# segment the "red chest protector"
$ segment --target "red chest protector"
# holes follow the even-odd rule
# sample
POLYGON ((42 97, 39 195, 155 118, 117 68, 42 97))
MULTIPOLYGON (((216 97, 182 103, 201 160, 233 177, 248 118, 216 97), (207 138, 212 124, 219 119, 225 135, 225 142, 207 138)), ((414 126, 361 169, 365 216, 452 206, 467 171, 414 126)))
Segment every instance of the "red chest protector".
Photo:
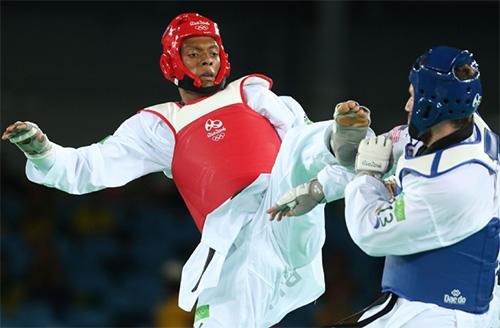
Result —
POLYGON ((159 114, 169 124, 175 135, 175 145, 172 166, 172 176, 199 230, 202 231, 206 216, 226 201, 249 185, 262 173, 270 173, 278 153, 281 142, 275 130, 268 120, 251 109, 246 103, 243 91, 243 84, 256 83, 271 86, 272 80, 262 76, 251 75, 231 83, 223 90, 212 96, 179 108, 170 106, 160 111, 156 106, 146 110, 159 114))

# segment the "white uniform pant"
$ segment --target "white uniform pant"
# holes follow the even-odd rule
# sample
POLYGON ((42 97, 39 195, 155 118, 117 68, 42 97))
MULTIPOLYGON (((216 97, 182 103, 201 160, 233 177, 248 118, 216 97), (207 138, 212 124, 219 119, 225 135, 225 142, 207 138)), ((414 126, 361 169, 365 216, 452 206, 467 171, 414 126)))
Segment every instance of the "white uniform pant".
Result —
POLYGON ((227 327, 236 328, 269 327, 278 322, 288 313, 297 308, 316 300, 324 291, 324 280, 321 255, 321 249, 325 240, 324 217, 324 205, 320 205, 304 216, 284 219, 280 222, 271 222, 266 211, 288 190, 315 177, 320 170, 327 165, 335 164, 335 160, 325 140, 332 122, 327 122, 289 131, 282 145, 269 180, 269 185, 258 210, 248 224, 244 226, 230 250, 223 265, 219 282, 216 287, 203 290, 198 298, 194 327, 227 327))

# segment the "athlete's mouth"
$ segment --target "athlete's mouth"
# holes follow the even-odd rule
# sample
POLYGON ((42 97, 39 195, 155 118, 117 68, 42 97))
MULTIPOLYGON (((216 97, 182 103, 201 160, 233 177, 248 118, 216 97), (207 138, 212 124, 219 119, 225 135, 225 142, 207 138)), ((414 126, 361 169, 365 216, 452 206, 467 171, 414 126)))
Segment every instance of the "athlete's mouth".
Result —
POLYGON ((211 72, 208 72, 204 73, 199 76, 200 78, 201 79, 205 81, 214 81, 215 79, 215 74, 211 72))

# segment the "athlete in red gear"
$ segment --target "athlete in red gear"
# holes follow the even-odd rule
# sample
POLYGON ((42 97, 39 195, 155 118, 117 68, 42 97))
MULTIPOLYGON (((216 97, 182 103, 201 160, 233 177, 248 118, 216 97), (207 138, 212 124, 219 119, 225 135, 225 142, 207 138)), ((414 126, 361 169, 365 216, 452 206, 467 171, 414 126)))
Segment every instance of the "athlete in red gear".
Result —
MULTIPOLYGON (((162 171, 174 180, 202 234, 200 243, 184 266, 179 295, 179 306, 189 312, 197 301, 195 327, 263 327, 275 324, 291 311, 316 299, 325 291, 320 250, 325 240, 323 202, 343 197, 343 188, 353 175, 337 163, 330 146, 331 137, 339 130, 333 120, 309 125, 302 107, 290 97, 279 97, 270 91, 273 82, 263 75, 249 75, 225 85, 230 69, 228 56, 224 49, 217 25, 209 19, 193 12, 175 17, 162 36, 163 52, 159 62, 164 76, 179 88, 182 102, 169 102, 145 108, 121 124, 114 134, 101 143, 79 148, 62 147, 50 141, 33 122, 17 122, 7 127, 2 137, 17 145, 28 157, 26 173, 31 181, 74 194, 86 193, 110 187, 122 186, 132 180, 150 173, 162 171), (266 212, 283 192, 311 180, 314 187, 300 195, 314 209, 298 221, 269 222, 266 212)), ((337 118, 347 117, 353 128, 359 124, 364 137, 369 121, 368 114, 352 101, 339 105, 337 118)))

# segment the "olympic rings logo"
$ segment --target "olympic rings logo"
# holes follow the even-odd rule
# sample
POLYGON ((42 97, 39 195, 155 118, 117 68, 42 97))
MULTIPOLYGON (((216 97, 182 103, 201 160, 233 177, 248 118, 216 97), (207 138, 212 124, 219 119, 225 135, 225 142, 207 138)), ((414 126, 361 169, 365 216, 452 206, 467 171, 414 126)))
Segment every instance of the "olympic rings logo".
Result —
POLYGON ((212 140, 217 142, 218 141, 222 140, 224 138, 225 134, 226 133, 221 132, 223 133, 220 133, 216 135, 211 138, 212 140))
POLYGON ((208 30, 208 26, 204 25, 198 25, 194 27, 196 30, 200 31, 204 31, 208 30))

